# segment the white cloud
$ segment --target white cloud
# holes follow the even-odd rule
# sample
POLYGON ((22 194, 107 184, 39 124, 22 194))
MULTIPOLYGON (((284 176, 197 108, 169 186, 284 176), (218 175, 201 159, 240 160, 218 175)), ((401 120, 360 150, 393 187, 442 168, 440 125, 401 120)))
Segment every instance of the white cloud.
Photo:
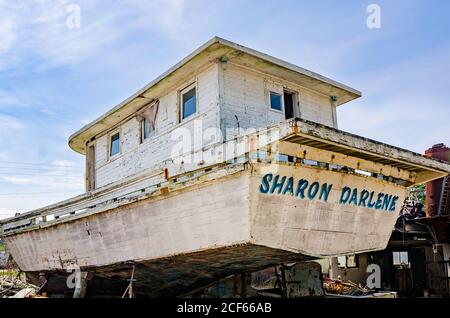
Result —
POLYGON ((168 34, 173 40, 177 40, 181 38, 186 39, 185 32, 182 32, 182 28, 185 26, 186 22, 183 15, 184 11, 185 4, 185 0, 160 0, 154 2, 154 8, 147 8, 148 12, 160 12, 161 14, 153 15, 154 19, 152 19, 155 27, 162 33, 168 34))
POLYGON ((7 52, 11 47, 16 37, 16 34, 14 33, 12 20, 7 20, 1 21, 0 19, 0 55, 3 53, 7 52))
POLYGON ((15 185, 23 185, 30 184, 32 183, 32 179, 28 178, 17 177, 11 176, 7 176, 2 178, 9 183, 15 185))
POLYGON ((3 90, 0 90, 0 108, 19 107, 27 107, 31 105, 28 101, 21 99, 23 98, 18 97, 19 93, 13 92, 15 93, 9 92, 7 92, 3 90))
POLYGON ((20 177, 12 175, 3 177, 3 180, 11 184, 16 185, 25 185, 34 186, 40 190, 45 189, 51 192, 57 189, 59 193, 62 190, 71 190, 78 191, 82 192, 84 185, 84 180, 83 176, 78 176, 60 173, 49 172, 51 173, 45 173, 28 178, 26 177, 20 177))
POLYGON ((0 219, 5 219, 11 217, 15 215, 15 211, 12 209, 8 208, 0 207, 0 219))
POLYGON ((11 116, 0 114, 0 131, 8 130, 11 129, 18 130, 23 128, 24 126, 22 122, 16 118, 11 116))
POLYGON ((450 47, 441 47, 427 55, 412 59, 378 70, 358 74, 353 81, 358 84, 363 93, 363 98, 338 108, 338 116, 339 128, 360 135, 382 141, 421 153, 433 144, 443 142, 450 146, 450 126, 448 122, 450 115, 450 110, 448 106, 448 98, 446 89, 448 85, 448 74, 450 70, 450 62, 447 58, 450 54, 450 47))
MULTIPOLYGON (((66 24, 67 15, 66 8, 68 1, 45 1, 32 1, 26 5, 22 2, 5 3, 0 2, 0 20, 7 19, 7 27, 4 32, 9 31, 9 40, 14 35, 17 44, 13 47, 4 45, 4 52, 10 51, 8 56, 4 55, 0 64, 3 68, 8 67, 20 67, 19 62, 31 54, 43 58, 44 63, 41 67, 66 64, 75 64, 94 53, 97 46, 107 40, 108 30, 101 28, 102 21, 86 22, 82 29, 69 29, 66 24), (18 30, 12 35, 12 29, 18 30)), ((87 12, 92 5, 86 1, 81 1, 87 12)), ((0 51, 2 46, 0 41, 0 51)))
POLYGON ((66 22, 70 15, 65 9, 71 2, 63 0, 55 1, 32 1, 26 5, 22 2, 10 2, 0 1, 0 28, 0 52, 10 53, 0 56, 0 68, 20 67, 20 63, 28 54, 33 54, 42 58, 41 68, 63 65, 74 65, 93 57, 110 55, 111 49, 108 45, 112 44, 119 45, 119 39, 124 39, 131 34, 137 31, 153 31, 174 41, 186 38, 183 31, 186 26, 184 15, 185 0, 160 0, 148 1, 132 0, 125 2, 114 2, 106 3, 81 0, 74 2, 81 7, 81 28, 68 29, 66 22), (13 42, 17 45, 12 46, 13 42))
POLYGON ((39 110, 41 111, 40 112, 46 115, 52 116, 56 115, 56 112, 53 111, 47 108, 43 108, 39 110))
POLYGON ((91 124, 92 119, 90 119, 84 118, 80 120, 80 124, 83 126, 88 125, 90 122, 91 124))
POLYGON ((49 205, 69 198, 80 193, 76 190, 68 190, 64 192, 58 191, 49 192, 45 190, 42 190, 42 194, 36 193, 40 191, 34 189, 35 195, 26 194, 22 196, 20 195, 10 196, 6 196, 0 197, 0 218, 6 218, 12 216, 17 212, 22 213, 38 208, 41 208, 49 205))
POLYGON ((52 162, 52 165, 56 166, 54 167, 57 168, 61 168, 74 167, 75 165, 75 163, 71 161, 67 160, 56 160, 52 162))
POLYGON ((62 159, 53 161, 52 163, 46 166, 37 164, 23 164, 19 161, 13 164, 14 160, 9 159, 10 164, 2 166, 2 173, 8 173, 8 175, 1 178, 6 182, 13 185, 30 186, 41 191, 45 190, 50 192, 54 191, 69 190, 78 191, 82 192, 84 187, 84 168, 71 161, 62 159))

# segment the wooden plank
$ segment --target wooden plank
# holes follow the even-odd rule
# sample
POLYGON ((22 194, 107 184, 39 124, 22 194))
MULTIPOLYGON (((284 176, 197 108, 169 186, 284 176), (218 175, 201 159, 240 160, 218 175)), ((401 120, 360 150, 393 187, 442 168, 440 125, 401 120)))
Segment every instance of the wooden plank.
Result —
POLYGON ((162 182, 158 184, 141 184, 138 190, 135 184, 133 188, 127 187, 99 197, 93 197, 77 203, 48 210, 42 212, 38 215, 33 215, 21 220, 12 219, 11 221, 2 223, 0 228, 5 236, 16 234, 20 232, 28 231, 55 225, 59 223, 70 221, 123 206, 138 201, 167 194, 170 192, 178 191, 193 185, 214 180, 247 169, 246 164, 240 164, 228 165, 227 167, 200 173, 199 171, 187 173, 187 178, 180 181, 175 179, 162 182), (36 224, 36 218, 52 215, 56 218, 53 220, 36 224), (75 212, 83 211, 79 213, 75 212), (16 230, 10 230, 16 228, 16 230))
POLYGON ((278 152, 288 155, 303 159, 314 160, 330 164, 334 164, 348 167, 353 169, 362 170, 384 175, 414 183, 416 178, 416 173, 386 165, 381 164, 331 151, 323 150, 304 145, 284 141, 277 144, 278 152))
POLYGON ((446 174, 450 173, 450 164, 429 158, 413 152, 366 138, 332 128, 313 122, 302 120, 298 120, 296 123, 298 127, 298 135, 335 145, 355 150, 357 152, 373 155, 378 157, 396 161, 425 170, 435 171, 437 178, 441 177, 446 174))

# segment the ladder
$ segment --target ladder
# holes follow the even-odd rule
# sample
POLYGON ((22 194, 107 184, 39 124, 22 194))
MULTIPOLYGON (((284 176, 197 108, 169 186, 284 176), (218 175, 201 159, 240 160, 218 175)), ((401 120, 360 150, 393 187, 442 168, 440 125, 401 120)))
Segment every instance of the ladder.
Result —
POLYGON ((439 206, 438 215, 445 215, 449 213, 450 207, 450 175, 447 175, 447 176, 443 178, 443 181, 441 193, 439 206))

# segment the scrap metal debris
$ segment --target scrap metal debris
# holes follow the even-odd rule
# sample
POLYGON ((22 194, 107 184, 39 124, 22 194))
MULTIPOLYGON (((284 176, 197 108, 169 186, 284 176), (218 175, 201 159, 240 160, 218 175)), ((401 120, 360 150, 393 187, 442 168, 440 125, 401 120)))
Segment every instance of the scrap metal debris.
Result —
POLYGON ((334 298, 393 298, 397 298, 397 293, 392 291, 384 291, 378 292, 366 286, 359 285, 354 283, 350 281, 344 282, 338 279, 331 279, 327 277, 324 277, 324 281, 325 297, 334 298))
POLYGON ((37 292, 39 288, 33 285, 26 282, 25 274, 20 271, 14 270, 0 270, 0 298, 24 298, 33 297, 37 292))
POLYGON ((366 286, 358 285, 350 281, 344 282, 340 280, 324 277, 324 288, 327 294, 333 294, 337 295, 360 296, 364 296, 375 292, 366 286))

